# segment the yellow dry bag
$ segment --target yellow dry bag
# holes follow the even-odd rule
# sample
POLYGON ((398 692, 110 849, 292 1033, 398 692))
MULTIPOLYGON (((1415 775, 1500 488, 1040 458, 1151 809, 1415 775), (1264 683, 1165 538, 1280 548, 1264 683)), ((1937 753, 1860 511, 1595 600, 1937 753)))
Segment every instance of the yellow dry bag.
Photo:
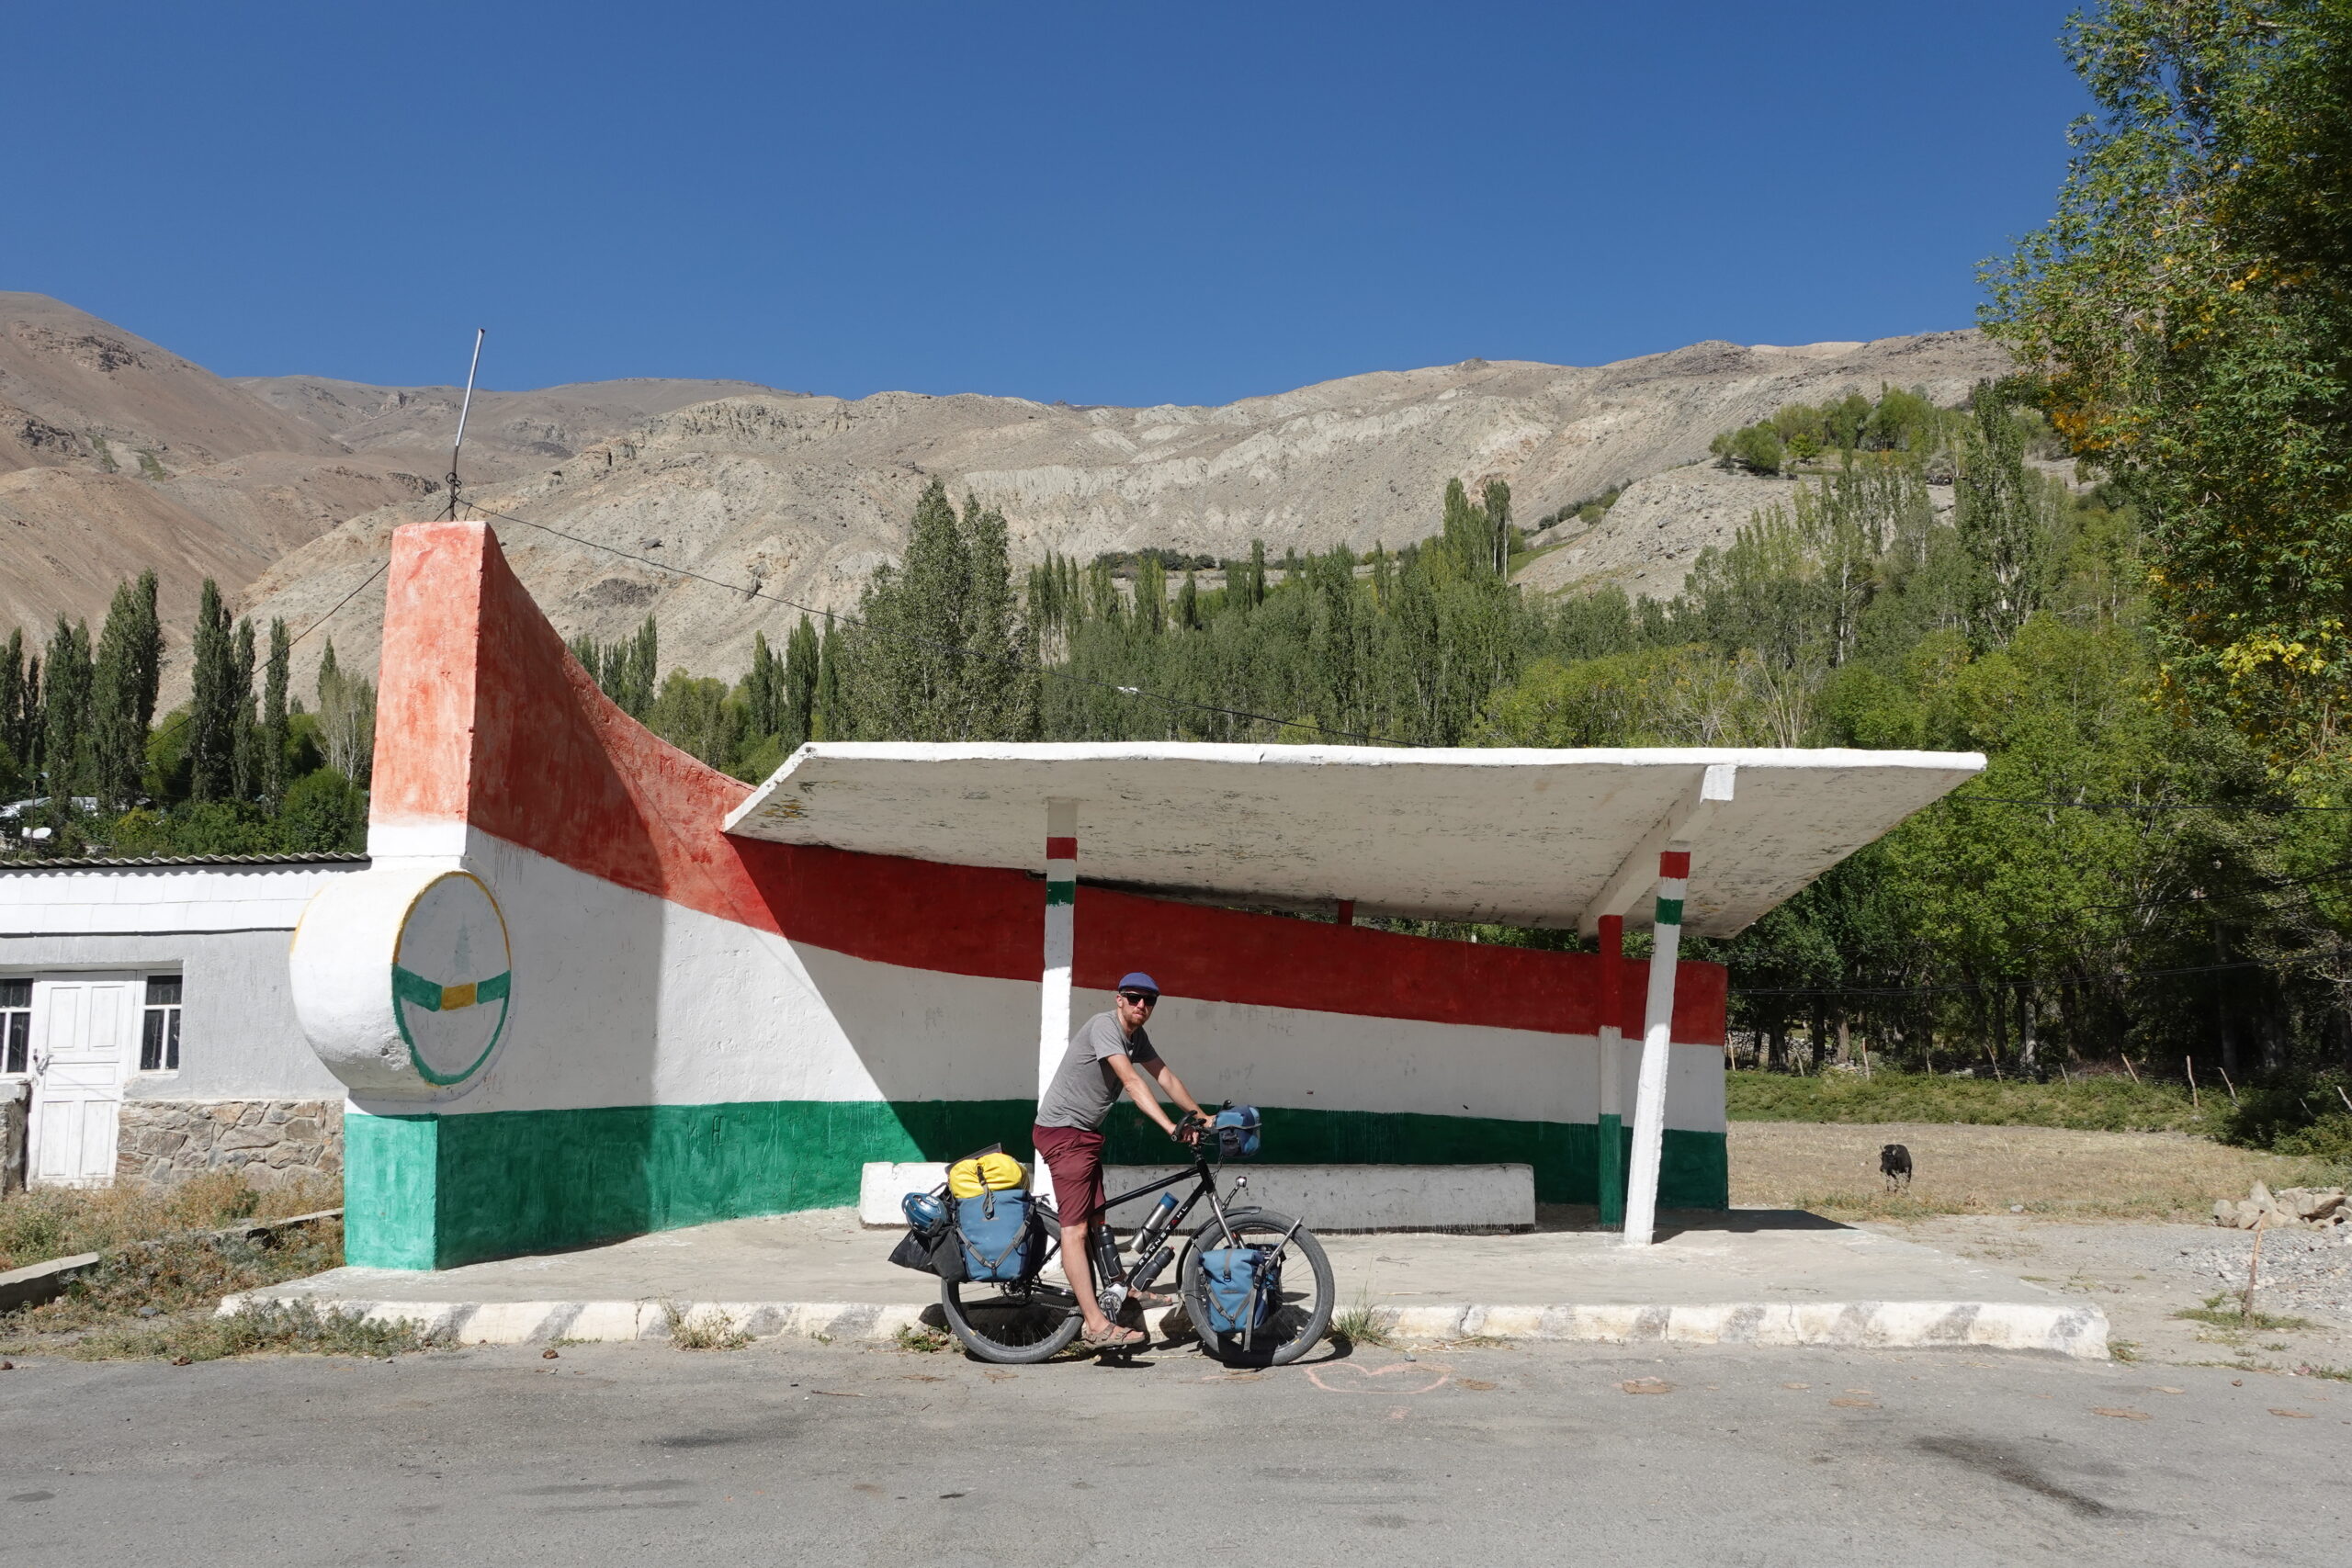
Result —
POLYGON ((951 1195, 959 1200, 979 1197, 987 1190, 1006 1190, 1023 1188, 1025 1183, 1023 1168, 1019 1161, 1001 1152, 991 1153, 958 1161, 949 1168, 948 1185, 951 1195))

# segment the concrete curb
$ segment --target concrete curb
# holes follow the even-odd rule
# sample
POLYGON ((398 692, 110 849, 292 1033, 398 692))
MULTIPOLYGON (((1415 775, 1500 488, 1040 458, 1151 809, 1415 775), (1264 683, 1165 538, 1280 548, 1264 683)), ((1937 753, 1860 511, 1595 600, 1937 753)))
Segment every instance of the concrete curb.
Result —
MULTIPOLYGON (((1690 1305, 1433 1305, 1374 1311, 1383 1331, 1407 1340, 1495 1339, 1560 1342, 2030 1350, 2092 1359, 2108 1359, 2108 1320, 2097 1306, 2020 1303, 1870 1302, 1866 1303, 1758 1303, 1690 1305)), ((937 1304, 751 1302, 578 1302, 466 1303, 371 1301, 259 1291, 224 1298, 219 1314, 228 1316, 245 1305, 307 1301, 319 1310, 383 1322, 410 1321, 440 1337, 463 1343, 523 1344, 566 1338, 589 1342, 668 1339, 673 1307, 688 1322, 713 1322, 722 1313, 736 1330, 759 1337, 787 1336, 828 1341, 890 1341, 904 1330, 944 1327, 937 1304)), ((1159 1312, 1145 1318, 1157 1336, 1159 1312)))
POLYGON ((47 1260, 0 1274, 0 1312, 9 1312, 21 1307, 44 1303, 62 1293, 74 1277, 95 1267, 102 1260, 102 1253, 88 1253, 47 1260))

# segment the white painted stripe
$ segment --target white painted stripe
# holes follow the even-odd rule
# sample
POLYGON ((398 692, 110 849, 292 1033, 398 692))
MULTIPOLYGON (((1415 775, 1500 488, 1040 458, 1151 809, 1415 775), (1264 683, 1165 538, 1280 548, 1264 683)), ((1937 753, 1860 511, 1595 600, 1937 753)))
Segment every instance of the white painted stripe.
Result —
MULTIPOLYGON (((1452 1340, 1477 1337, 1516 1340, 1805 1347, 1870 1349, 1962 1348, 2036 1351, 2087 1359, 2109 1359, 2109 1323, 2098 1306, 1997 1302, 1763 1302, 1696 1304, 1437 1304, 1373 1310, 1387 1332, 1408 1339, 1452 1340)), ((482 1303, 379 1301, 265 1290, 223 1298, 218 1316, 277 1301, 307 1301, 318 1311, 387 1324, 406 1321, 449 1343, 517 1344, 552 1340, 617 1341, 669 1338, 673 1321, 716 1327, 722 1314, 729 1326, 759 1337, 788 1336, 839 1342, 895 1340, 901 1332, 939 1331, 939 1311, 933 1301, 895 1303, 744 1301, 482 1303)), ((1159 1338, 1164 1311, 1146 1312, 1146 1325, 1159 1338)))
MULTIPOLYGON (((1046 1048, 1040 982, 954 975, 851 957, 627 889, 484 834, 471 834, 463 863, 491 886, 505 913, 514 950, 513 1032, 475 1090, 446 1109, 451 1112, 776 1100, 1035 1100, 1046 1048)), ((1596 1038, 1476 1025, 1452 1025, 1190 999, 1166 997, 1152 1021, 1153 1035, 1196 1096, 1272 1107, 1589 1122, 1598 1115, 1596 1038)), ((1723 1052, 1710 1045, 1674 1045, 1666 1095, 1666 1126, 1723 1132, 1723 1052)), ((1057 1063, 1075 1022, 1112 1007, 1112 992, 1076 988, 1052 1053, 1057 1063)))

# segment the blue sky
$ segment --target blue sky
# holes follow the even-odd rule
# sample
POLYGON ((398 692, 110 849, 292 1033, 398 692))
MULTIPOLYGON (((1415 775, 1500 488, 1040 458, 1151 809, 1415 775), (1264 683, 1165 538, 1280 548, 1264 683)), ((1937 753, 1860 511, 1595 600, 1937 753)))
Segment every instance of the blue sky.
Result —
POLYGON ((1965 326, 1978 299, 1974 265, 2047 217, 2082 96, 2053 41, 2071 6, 2041 0, 1338 5, 561 4, 222 4, 8 6, 1 126, 17 164, 0 210, 0 287, 54 294, 229 375, 309 372, 390 384, 460 379, 473 326, 490 327, 483 381, 506 388, 631 375, 734 377, 816 392, 986 390, 1082 403, 1215 402, 1373 369, 1505 357, 1591 364, 1710 338, 1783 344, 1965 326))

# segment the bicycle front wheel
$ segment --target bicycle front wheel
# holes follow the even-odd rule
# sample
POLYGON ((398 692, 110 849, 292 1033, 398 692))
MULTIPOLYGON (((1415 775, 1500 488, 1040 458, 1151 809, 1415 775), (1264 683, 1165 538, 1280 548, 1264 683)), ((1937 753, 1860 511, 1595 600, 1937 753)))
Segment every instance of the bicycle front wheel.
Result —
POLYGON ((1250 1334, 1212 1329, 1201 1253, 1228 1245, 1214 1215, 1193 1232, 1183 1260, 1180 1287, 1187 1314, 1205 1352, 1225 1364, 1256 1366, 1284 1365, 1297 1359, 1324 1337, 1333 1310, 1334 1286, 1330 1265, 1317 1237, 1286 1215, 1261 1208, 1228 1211, 1227 1217, 1236 1246, 1282 1247, 1280 1300, 1269 1320, 1250 1334))
POLYGON ((1068 1348, 1082 1330, 1083 1322, 1069 1292, 1055 1290, 1032 1280, 1002 1283, 948 1281, 942 1285, 942 1310, 950 1329, 969 1352, 983 1360, 1007 1364, 1031 1364, 1046 1360, 1068 1348))

